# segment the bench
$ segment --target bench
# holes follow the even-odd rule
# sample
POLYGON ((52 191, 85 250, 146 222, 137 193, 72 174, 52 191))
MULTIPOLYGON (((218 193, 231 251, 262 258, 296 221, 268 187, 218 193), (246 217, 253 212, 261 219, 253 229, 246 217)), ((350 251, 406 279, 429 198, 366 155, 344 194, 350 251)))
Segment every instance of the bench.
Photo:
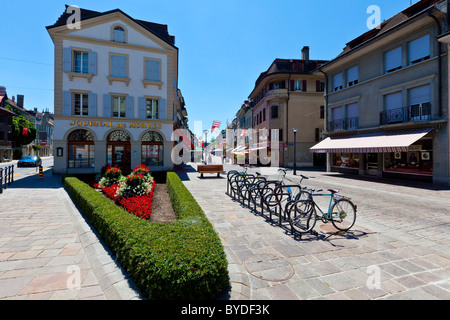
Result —
POLYGON ((226 173, 223 168, 223 165, 198 165, 197 168, 197 172, 201 174, 201 178, 203 178, 203 174, 206 173, 217 173, 217 177, 220 177, 221 172, 222 173, 226 173))

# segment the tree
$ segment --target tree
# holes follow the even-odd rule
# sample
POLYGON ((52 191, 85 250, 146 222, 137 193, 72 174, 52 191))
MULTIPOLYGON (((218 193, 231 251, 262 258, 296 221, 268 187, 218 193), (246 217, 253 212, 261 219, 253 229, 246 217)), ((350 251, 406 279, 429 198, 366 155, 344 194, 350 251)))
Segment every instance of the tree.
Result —
POLYGON ((35 125, 31 122, 27 120, 22 116, 14 116, 12 122, 13 134, 13 138, 16 143, 16 146, 21 146, 29 144, 35 140, 37 135, 37 131, 35 125), (22 129, 24 128, 29 128, 26 130, 22 129))

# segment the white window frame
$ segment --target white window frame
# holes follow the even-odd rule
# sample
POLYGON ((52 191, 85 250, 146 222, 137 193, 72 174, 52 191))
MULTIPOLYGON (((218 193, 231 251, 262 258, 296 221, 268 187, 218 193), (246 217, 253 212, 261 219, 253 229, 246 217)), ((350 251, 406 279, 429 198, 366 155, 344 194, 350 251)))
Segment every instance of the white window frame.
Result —
POLYGON ((89 53, 84 51, 75 51, 77 50, 73 51, 73 58, 72 71, 75 73, 85 74, 89 74, 89 53), (80 55, 80 65, 78 71, 77 69, 76 60, 77 62, 77 55, 80 55), (86 63, 85 65, 83 64, 86 63))
POLYGON ((73 95, 73 114, 79 116, 88 116, 89 114, 89 95, 88 93, 74 92, 73 95), (78 115, 76 112, 76 100, 77 96, 79 96, 80 104, 80 111, 78 115), (86 108, 84 108, 84 104, 85 102, 87 103, 86 108), (83 113, 86 112, 86 114, 83 113))
POLYGON ((153 98, 146 98, 146 119, 157 120, 159 119, 159 99, 153 98), (150 107, 149 104, 150 100, 151 102, 150 107), (149 111, 149 106, 151 110, 149 111), (156 102, 156 106, 155 104, 156 102))
POLYGON ((126 118, 127 104, 127 97, 125 96, 115 95, 117 96, 112 96, 112 103, 111 108, 112 106, 112 112, 111 114, 113 118, 126 118), (114 109, 115 105, 114 103, 117 98, 118 100, 118 107, 117 116, 114 115, 114 109), (123 105, 121 102, 122 98, 123 100, 123 105), (121 115, 123 112, 123 116, 121 115))

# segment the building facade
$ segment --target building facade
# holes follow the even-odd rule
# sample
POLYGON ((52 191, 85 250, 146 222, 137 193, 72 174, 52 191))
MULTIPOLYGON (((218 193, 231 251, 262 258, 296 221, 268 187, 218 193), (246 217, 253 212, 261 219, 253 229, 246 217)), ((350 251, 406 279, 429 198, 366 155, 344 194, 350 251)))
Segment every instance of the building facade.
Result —
POLYGON ((54 173, 89 173, 100 172, 102 166, 108 163, 120 167, 127 172, 142 163, 148 165, 152 171, 172 170, 173 166, 171 155, 173 144, 171 138, 176 118, 177 83, 178 77, 178 49, 173 36, 169 35, 167 26, 135 19, 118 9, 106 12, 96 12, 79 8, 79 28, 69 28, 67 24, 72 13, 69 6, 54 25, 47 27, 55 48, 55 61, 54 168, 54 173))
POLYGON ((270 149, 274 148, 271 144, 272 137, 270 135, 272 129, 277 129, 279 134, 279 155, 280 165, 291 168, 294 164, 294 148, 296 151, 295 160, 297 166, 303 166, 324 165, 324 156, 310 153, 309 149, 319 141, 324 128, 324 101, 323 97, 324 85, 324 76, 318 73, 313 75, 312 71, 328 61, 320 60, 309 60, 309 47, 304 47, 302 51, 302 59, 295 60, 277 59, 272 63, 268 70, 262 73, 257 80, 254 88, 249 97, 251 102, 253 119, 253 130, 268 129, 270 149), (294 127, 298 130, 295 139, 296 146, 294 147, 294 127))
POLYGON ((326 102, 326 139, 310 150, 315 153, 326 153, 328 170, 363 175, 392 178, 421 180, 441 184, 449 184, 449 169, 448 83, 447 49, 435 39, 447 28, 446 7, 448 1, 422 0, 382 23, 379 28, 374 29, 349 42, 342 53, 336 58, 319 69, 318 73, 325 74, 327 79, 326 102))

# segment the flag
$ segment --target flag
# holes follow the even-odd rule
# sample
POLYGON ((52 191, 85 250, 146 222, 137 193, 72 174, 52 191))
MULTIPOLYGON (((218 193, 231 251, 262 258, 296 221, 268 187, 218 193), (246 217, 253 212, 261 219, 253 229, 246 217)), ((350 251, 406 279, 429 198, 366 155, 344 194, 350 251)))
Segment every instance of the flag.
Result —
POLYGON ((214 121, 212 126, 211 131, 212 133, 217 127, 218 129, 221 125, 221 122, 217 121, 214 121))
POLYGON ((23 127, 22 134, 23 135, 28 135, 28 127, 23 127))

